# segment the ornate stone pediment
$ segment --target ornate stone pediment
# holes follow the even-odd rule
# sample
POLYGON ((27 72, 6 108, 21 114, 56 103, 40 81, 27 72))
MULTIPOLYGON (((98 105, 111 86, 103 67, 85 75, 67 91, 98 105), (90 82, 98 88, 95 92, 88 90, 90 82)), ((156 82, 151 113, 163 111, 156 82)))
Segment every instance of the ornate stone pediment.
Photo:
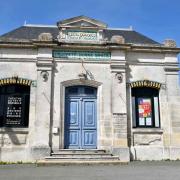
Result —
POLYGON ((107 24, 104 23, 100 21, 84 16, 76 16, 78 17, 71 18, 64 20, 58 22, 57 24, 59 28, 64 27, 72 27, 87 28, 103 29, 107 28, 107 24))
POLYGON ((69 43, 67 42, 74 43, 100 43, 104 40, 103 35, 103 29, 106 29, 107 27, 108 26, 104 23, 94 19, 84 16, 79 16, 77 17, 76 17, 64 20, 58 22, 57 25, 59 29, 59 34, 58 38, 59 42, 64 42, 69 43))
POLYGON ((86 27, 84 28, 89 27, 99 27, 97 25, 90 22, 88 22, 84 20, 82 20, 72 23, 70 23, 70 26, 82 27, 86 27))

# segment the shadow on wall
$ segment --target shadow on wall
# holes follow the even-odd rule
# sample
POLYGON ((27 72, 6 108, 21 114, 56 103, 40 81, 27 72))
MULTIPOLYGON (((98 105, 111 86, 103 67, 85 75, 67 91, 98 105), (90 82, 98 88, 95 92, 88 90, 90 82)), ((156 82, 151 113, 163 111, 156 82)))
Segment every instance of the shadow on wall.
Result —
MULTIPOLYGON (((16 147, 20 146, 21 145, 26 144, 27 136, 27 131, 22 131, 21 129, 19 130, 13 130, 13 128, 2 128, 1 132, 0 133, 0 162, 5 160, 4 159, 3 155, 5 154, 12 153, 13 153, 13 146, 16 147)), ((11 156, 4 156, 8 159, 10 158, 11 160, 12 154, 8 154, 11 156)), ((22 153, 24 152, 20 151, 17 153, 21 153, 21 155, 23 155, 22 153)), ((16 148, 15 151, 18 151, 16 148)), ((15 159, 17 158, 19 157, 15 157, 15 159)), ((20 158, 19 160, 21 160, 20 158)))
POLYGON ((134 152, 133 154, 131 149, 130 152, 130 161, 136 161, 137 160, 136 155, 136 150, 134 148, 134 152))
POLYGON ((4 131, 2 132, 1 139, 1 147, 11 145, 21 145, 26 143, 26 135, 25 133, 27 132, 18 131, 20 132, 16 131, 12 131, 14 130, 10 128, 4 128, 4 131))

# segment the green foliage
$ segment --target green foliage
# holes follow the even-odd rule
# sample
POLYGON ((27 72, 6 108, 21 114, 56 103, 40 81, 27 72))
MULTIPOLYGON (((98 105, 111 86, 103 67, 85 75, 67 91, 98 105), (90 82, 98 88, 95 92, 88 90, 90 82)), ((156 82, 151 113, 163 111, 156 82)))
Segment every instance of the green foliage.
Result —
POLYGON ((25 162, 21 161, 13 162, 7 161, 9 162, 4 161, 0 161, 0 165, 5 165, 18 164, 37 164, 33 162, 25 162))

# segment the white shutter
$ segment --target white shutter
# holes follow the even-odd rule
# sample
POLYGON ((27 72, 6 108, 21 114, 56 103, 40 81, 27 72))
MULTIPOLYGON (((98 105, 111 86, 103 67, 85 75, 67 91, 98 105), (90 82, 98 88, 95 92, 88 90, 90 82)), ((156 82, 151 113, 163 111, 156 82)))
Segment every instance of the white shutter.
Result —
POLYGON ((155 123, 155 127, 160 127, 160 123, 159 114, 159 106, 158 97, 154 97, 154 109, 155 123))
POLYGON ((135 97, 132 97, 132 115, 133 127, 136 127, 136 112, 135 101, 135 97))

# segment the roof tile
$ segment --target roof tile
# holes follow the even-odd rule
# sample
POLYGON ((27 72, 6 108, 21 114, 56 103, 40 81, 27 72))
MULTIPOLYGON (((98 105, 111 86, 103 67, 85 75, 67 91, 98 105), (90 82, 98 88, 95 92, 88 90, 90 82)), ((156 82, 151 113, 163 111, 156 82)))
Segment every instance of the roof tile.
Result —
MULTIPOLYGON (((22 40, 29 40, 38 39, 38 36, 42 33, 51 33, 53 37, 53 39, 56 39, 58 35, 59 31, 57 27, 45 27, 27 26, 22 26, 20 27, 0 36, 0 40, 3 41, 9 40, 8 39, 21 41, 22 40)), ((105 35, 105 39, 106 37, 109 41, 113 35, 119 35, 124 37, 126 43, 139 44, 147 44, 156 45, 160 45, 159 43, 137 32, 132 30, 117 30, 105 29, 104 31, 105 35)))

